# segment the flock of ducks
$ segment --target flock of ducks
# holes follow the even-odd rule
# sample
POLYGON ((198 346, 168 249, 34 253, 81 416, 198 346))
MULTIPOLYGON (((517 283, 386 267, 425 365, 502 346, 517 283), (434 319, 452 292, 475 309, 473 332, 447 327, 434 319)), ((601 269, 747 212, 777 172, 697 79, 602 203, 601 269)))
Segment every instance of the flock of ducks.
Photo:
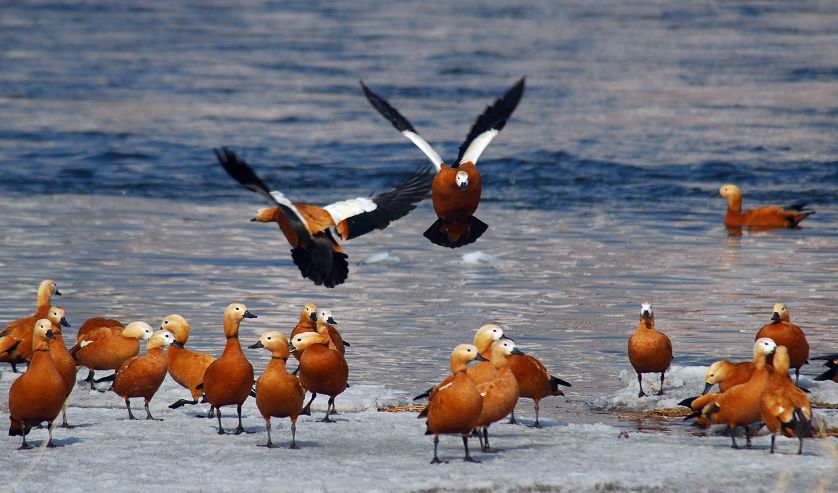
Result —
MULTIPOLYGON (((288 338, 279 331, 265 332, 251 348, 270 350, 271 360, 254 385, 254 370, 243 351, 238 337, 241 321, 256 317, 241 303, 230 304, 223 313, 226 346, 218 358, 186 348, 191 327, 180 314, 164 318, 158 331, 140 320, 124 325, 118 320, 96 317, 83 323, 70 350, 62 338, 62 327, 69 327, 62 309, 51 304, 52 295, 61 295, 52 279, 39 284, 37 313, 9 324, 0 334, 0 361, 9 362, 16 373, 18 364, 28 363, 26 371, 14 381, 9 391, 10 435, 20 435, 27 449, 26 435, 34 425, 49 424, 48 446, 52 446, 52 423, 65 406, 81 366, 89 368, 86 380, 94 390, 97 382, 112 381, 111 390, 124 400, 130 419, 135 419, 129 399, 143 398, 147 420, 154 420, 148 405, 168 374, 190 394, 169 406, 173 409, 203 401, 210 403, 209 417, 217 417, 219 434, 223 434, 221 407, 237 406, 238 426, 233 433, 242 434, 241 407, 253 395, 267 429, 266 447, 272 447, 271 418, 291 419, 291 448, 296 448, 296 423, 299 415, 310 415, 313 398, 324 393, 329 399, 323 422, 335 413, 335 400, 348 386, 348 367, 344 354, 349 344, 342 339, 330 312, 309 304, 303 307, 298 324, 288 338), (298 360, 298 369, 289 374, 286 364, 291 356, 298 360), (111 376, 95 379, 95 371, 115 370, 111 376), (139 355, 141 341, 146 341, 146 354, 139 355), (306 391, 312 398, 303 406, 306 391)), ((246 162, 228 148, 215 149, 217 160, 233 179, 264 198, 271 207, 260 209, 251 221, 276 223, 290 245, 292 258, 304 278, 331 289, 347 280, 348 258, 340 243, 385 227, 408 214, 430 192, 437 219, 423 234, 434 244, 454 249, 477 241, 489 226, 475 216, 483 184, 475 164, 491 141, 504 127, 523 95, 525 83, 523 77, 479 116, 461 146, 454 164, 449 166, 401 113, 361 81, 362 90, 371 105, 429 158, 433 166, 416 172, 390 192, 338 201, 323 207, 291 202, 281 191, 271 191, 246 162)), ((477 435, 483 452, 495 451, 489 444, 489 427, 509 415, 515 424, 514 410, 519 398, 533 399, 536 417, 534 426, 540 427, 539 403, 544 397, 564 395, 559 387, 571 384, 551 374, 540 361, 521 352, 498 324, 486 324, 477 331, 471 344, 459 344, 450 355, 451 375, 415 399, 429 399, 419 418, 426 418, 427 434, 434 435, 434 463, 440 462, 437 452, 440 434, 462 435, 466 461, 474 461, 468 450, 468 437, 477 435)), ((794 367, 797 381, 800 368, 808 360, 809 346, 801 329, 789 321, 787 308, 780 303, 774 307, 773 320, 756 334, 753 362, 718 361, 708 368, 704 394, 684 401, 699 425, 724 424, 730 428, 734 448, 736 427, 745 427, 749 445, 753 425, 763 422, 772 433, 772 453, 776 432, 803 438, 811 424, 811 406, 806 395, 787 374, 794 367), (719 393, 707 393, 717 383, 719 393)), ((628 342, 628 355, 640 385, 639 398, 644 396, 642 377, 644 373, 661 374, 660 396, 673 353, 670 338, 655 329, 651 303, 642 303, 638 327, 628 342)), ((723 220, 728 229, 794 227, 814 212, 803 204, 742 211, 742 192, 729 183, 718 190, 729 206, 723 220)), ((838 380, 838 354, 826 357, 829 370, 816 380, 838 380)), ((62 426, 68 426, 65 410, 62 426)))

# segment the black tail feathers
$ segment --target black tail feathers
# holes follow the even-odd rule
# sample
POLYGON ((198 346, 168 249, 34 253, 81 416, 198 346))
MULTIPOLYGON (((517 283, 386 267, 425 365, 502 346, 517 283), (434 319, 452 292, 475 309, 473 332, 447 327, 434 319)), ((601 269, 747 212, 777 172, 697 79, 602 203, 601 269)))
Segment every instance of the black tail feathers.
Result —
POLYGON ((300 270, 303 277, 310 279, 317 285, 324 285, 328 288, 332 288, 346 281, 349 269, 346 254, 336 251, 332 243, 324 236, 317 235, 313 243, 304 248, 295 248, 291 250, 293 260, 300 270))
POLYGON ((430 396, 433 391, 433 387, 423 393, 413 398, 414 401, 430 397, 430 396))
POLYGON ((679 406, 683 406, 685 407, 692 408, 692 403, 699 397, 691 397, 683 400, 678 403, 679 406))
POLYGON ((116 376, 116 373, 110 375, 93 380, 97 383, 108 381, 114 381, 116 376))
POLYGON ((482 236, 488 228, 488 225, 472 215, 469 219, 469 224, 466 230, 457 240, 453 240, 449 237, 447 228, 443 222, 438 218, 423 234, 428 240, 437 245, 452 248, 458 248, 472 243, 482 236))
POLYGON ((555 392, 559 390, 558 387, 560 385, 568 387, 572 387, 573 386, 569 383, 561 379, 551 375, 550 378, 550 384, 552 392, 555 392))

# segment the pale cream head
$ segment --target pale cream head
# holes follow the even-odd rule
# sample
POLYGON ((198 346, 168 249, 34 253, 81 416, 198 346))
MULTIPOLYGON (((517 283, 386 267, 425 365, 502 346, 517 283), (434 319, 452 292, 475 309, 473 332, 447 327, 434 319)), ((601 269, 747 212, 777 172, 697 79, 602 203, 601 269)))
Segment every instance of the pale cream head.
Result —
POLYGON ((306 332, 295 335, 290 343, 296 351, 303 351, 315 344, 329 344, 330 339, 316 332, 306 332))
POLYGON ((789 313, 787 307, 784 303, 778 303, 773 306, 772 317, 772 321, 789 321, 789 313))
POLYGON ((450 358, 450 366, 453 373, 456 373, 465 369, 468 363, 477 359, 486 360, 480 354, 476 346, 469 344, 461 344, 456 346, 452 352, 450 358))
POLYGON ((300 320, 302 321, 307 320, 311 320, 311 315, 317 312, 317 305, 309 303, 304 305, 303 309, 301 311, 300 320))
POLYGON ((490 323, 482 326, 476 331, 474 338, 474 345, 481 351, 491 346, 492 342, 499 340, 503 337, 504 333, 503 329, 497 324, 490 323))
POLYGON ((777 349, 777 344, 772 339, 768 338, 760 338, 755 342, 754 347, 754 352, 755 356, 759 355, 763 356, 767 356, 773 353, 777 349))
POLYGON ((640 314, 641 318, 653 318, 654 314, 651 302, 647 301, 641 302, 640 314))
POLYGON ((149 350, 160 347, 166 347, 170 345, 175 339, 174 334, 167 330, 158 330, 148 339, 146 347, 148 351, 149 350))
POLYGON ((319 309, 316 316, 318 324, 320 323, 337 324, 336 320, 334 319, 330 310, 326 309, 319 309))
POLYGON ((290 354, 289 345, 288 341, 284 334, 278 331, 270 331, 262 334, 259 339, 262 345, 271 352, 273 356, 287 359, 290 354))
POLYGON ((52 324, 52 329, 54 334, 58 335, 62 335, 62 326, 68 327, 70 326, 65 317, 65 311, 61 307, 53 305, 50 308, 47 316, 52 324))
POLYGON ((455 177, 455 181, 458 188, 463 191, 467 189, 469 181, 468 173, 465 171, 458 171, 455 177))
POLYGON ((705 374, 705 380, 706 384, 711 385, 717 384, 727 378, 727 370, 730 362, 726 360, 720 360, 711 364, 705 374))
POLYGON ((48 349, 49 347, 48 339, 52 339, 56 336, 51 332, 52 324, 49 319, 39 319, 35 324, 33 330, 33 350, 48 349))
POLYGON ((163 319, 160 329, 166 330, 172 333, 176 341, 180 342, 181 344, 185 344, 189 338, 190 327, 187 320, 183 317, 177 314, 171 314, 163 319))
POLYGON ((136 321, 128 324, 122 331, 122 335, 126 337, 131 337, 140 340, 147 340, 153 335, 154 331, 150 325, 141 321, 136 321))

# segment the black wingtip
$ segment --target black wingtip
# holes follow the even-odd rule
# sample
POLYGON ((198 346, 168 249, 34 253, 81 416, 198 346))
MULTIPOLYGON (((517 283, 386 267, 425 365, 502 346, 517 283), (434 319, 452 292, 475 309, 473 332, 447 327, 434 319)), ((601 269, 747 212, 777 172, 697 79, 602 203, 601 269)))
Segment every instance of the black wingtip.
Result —
POLYGON ((504 128, 508 119, 517 107, 522 97, 525 87, 525 77, 522 77, 503 95, 485 109, 483 113, 479 116, 461 145, 458 154, 454 167, 459 166, 464 154, 475 138, 487 131, 494 130, 500 131, 504 128))
POLYGON ((414 397, 413 400, 414 401, 420 400, 429 397, 433 391, 433 387, 426 391, 414 397))
POLYGON ((109 381, 114 381, 116 376, 116 373, 109 375, 101 378, 95 379, 95 383, 99 383, 109 381))
POLYGON ((679 402, 678 405, 690 408, 692 408, 692 403, 699 397, 689 397, 679 402))
POLYGON ((410 131, 416 133, 416 131, 408 120, 383 98, 374 92, 365 85, 363 81, 359 81, 365 96, 372 106, 394 126, 399 132, 410 131))
POLYGON ((251 167, 232 150, 226 147, 214 148, 213 151, 218 161, 228 174, 243 186, 254 192, 269 196, 269 191, 266 185, 256 174, 251 167))

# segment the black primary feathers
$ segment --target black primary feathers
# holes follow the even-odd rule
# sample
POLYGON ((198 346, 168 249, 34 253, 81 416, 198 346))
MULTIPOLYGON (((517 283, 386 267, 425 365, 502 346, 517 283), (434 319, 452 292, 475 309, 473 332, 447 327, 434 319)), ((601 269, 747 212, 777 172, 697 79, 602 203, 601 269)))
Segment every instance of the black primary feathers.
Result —
POLYGON ((459 148, 458 156, 452 167, 458 167, 466 151, 473 141, 480 135, 488 131, 493 130, 499 131, 503 129, 509 117, 517 106, 523 94, 525 86, 525 78, 521 78, 517 83, 512 86, 502 97, 497 99, 494 103, 488 106, 478 118, 465 139, 459 148))

